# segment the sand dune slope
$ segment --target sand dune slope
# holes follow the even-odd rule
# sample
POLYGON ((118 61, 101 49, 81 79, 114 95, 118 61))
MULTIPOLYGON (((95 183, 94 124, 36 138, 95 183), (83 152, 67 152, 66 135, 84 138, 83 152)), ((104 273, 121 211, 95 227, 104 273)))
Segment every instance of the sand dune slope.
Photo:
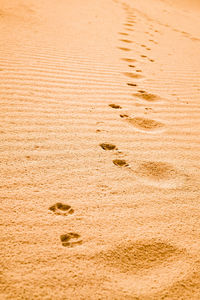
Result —
POLYGON ((1 299, 136 299, 140 300, 155 299, 199 299, 200 291, 200 231, 200 207, 199 203, 200 169, 199 133, 200 129, 200 36, 197 24, 200 14, 198 9, 188 9, 188 4, 172 5, 170 1, 151 0, 137 1, 88 0, 84 1, 48 0, 0 0, 0 81, 1 187, 1 299))

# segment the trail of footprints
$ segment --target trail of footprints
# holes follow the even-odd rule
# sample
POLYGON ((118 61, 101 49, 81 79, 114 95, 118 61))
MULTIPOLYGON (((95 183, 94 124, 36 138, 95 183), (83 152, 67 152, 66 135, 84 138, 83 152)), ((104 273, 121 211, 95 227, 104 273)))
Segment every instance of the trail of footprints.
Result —
MULTIPOLYGON (((164 264, 169 263, 172 269, 177 270, 174 272, 182 277, 181 271, 176 269, 176 262, 180 260, 182 261, 187 260, 188 254, 186 250, 177 248, 170 244, 170 243, 158 240, 142 240, 131 244, 118 246, 114 249, 103 251, 99 253, 97 259, 101 262, 112 268, 115 268, 124 274, 133 275, 151 270, 160 266, 164 268, 164 264)), ((133 167, 125 160, 119 158, 112 160, 113 165, 119 168, 128 170, 140 181, 144 184, 161 188, 173 189, 183 185, 187 180, 187 175, 175 168, 169 163, 158 161, 135 161, 133 167)), ((163 122, 139 116, 130 117, 126 114, 121 113, 120 116, 123 120, 135 128, 145 133, 156 132, 159 130, 164 130, 165 126, 163 122)), ((145 102, 153 104, 153 103, 162 100, 159 96, 140 89, 138 91, 132 94, 133 97, 145 102)), ((116 145, 106 142, 104 142, 99 144, 102 150, 112 153, 121 153, 116 145)), ((145 77, 137 73, 142 73, 142 70, 136 68, 135 72, 125 72, 124 75, 130 79, 139 80, 145 77)), ((137 61, 135 59, 128 57, 123 57, 122 60, 127 63, 129 68, 135 69, 137 61)), ((134 22, 132 14, 130 12, 128 16, 129 20, 124 25, 127 31, 133 30, 134 22)), ((108 105, 112 109, 123 109, 121 105, 112 103, 108 105)), ((128 82, 127 85, 135 88, 138 86, 138 82, 128 82)), ((120 39, 120 42, 131 44, 131 39, 120 39)), ((119 47, 120 50, 125 51, 131 51, 130 48, 119 47)), ((129 32, 120 32, 119 35, 129 36, 129 32)), ((152 50, 145 45, 141 45, 142 48, 146 48, 147 51, 152 50)), ((129 7, 125 4, 125 10, 129 10, 129 7)), ((146 110, 151 110, 151 107, 145 107, 146 110)), ((142 54, 141 57, 146 58, 148 57, 142 54)), ((156 43, 154 40, 150 39, 151 42, 156 43)), ((154 62, 153 58, 148 60, 154 62)), ((127 280, 129 285, 130 280, 127 280)))
MULTIPOLYGON (((125 119, 130 125, 134 126, 135 129, 148 132, 156 132, 165 129, 165 125, 162 122, 138 116, 132 118, 127 115, 121 114, 120 117, 125 119)), ((134 31, 134 24, 136 23, 135 18, 134 11, 125 3, 121 5, 127 14, 127 20, 124 24, 125 32, 119 32, 119 36, 126 36, 126 38, 120 38, 119 41, 123 43, 130 44, 134 43, 130 38, 130 33, 126 32, 131 30, 134 31)), ((120 59, 128 63, 128 67, 135 70, 132 72, 125 72, 123 73, 126 77, 139 82, 127 82, 127 85, 134 88, 138 86, 140 79, 144 79, 144 75, 142 74, 142 70, 137 68, 137 60, 129 57, 124 57, 120 59)), ((139 91, 133 93, 132 96, 136 99, 143 101, 147 103, 151 103, 161 101, 161 97, 157 95, 148 92, 141 89, 137 90, 139 91)), ((140 44, 141 48, 149 51, 152 49, 144 44, 140 44)), ((149 58, 144 54, 139 55, 143 58, 147 58, 149 61, 154 62, 154 59, 149 58)), ((150 38, 149 37, 149 42, 156 44, 157 42, 150 38)), ((113 104, 108 105, 113 108, 118 108, 113 104)), ((145 111, 150 111, 151 107, 145 108, 145 111)), ((121 45, 119 49, 123 51, 125 50, 121 45)), ((126 51, 131 51, 131 48, 126 48, 125 52, 126 51)), ((121 110, 123 108, 119 105, 115 105, 120 107, 121 110)))
MULTIPOLYGON (((82 240, 80 235, 76 233, 70 232, 65 234, 60 235, 60 239, 62 246, 67 247, 74 247, 74 246, 82 244, 82 240)), ((62 202, 59 202, 49 207, 49 209, 52 213, 56 215, 65 216, 72 215, 74 212, 74 210, 70 205, 61 203, 62 202)))
MULTIPOLYGON (((161 186, 174 187, 174 185, 170 185, 170 180, 176 185, 176 176, 180 182, 180 178, 184 179, 184 174, 181 174, 169 164, 161 162, 147 161, 138 163, 134 166, 134 170, 130 167, 128 162, 123 159, 113 159, 113 164, 119 168, 127 167, 134 172, 134 175, 139 179, 143 179, 144 183, 152 185, 163 183, 161 186)), ((119 114, 125 121, 136 129, 147 132, 153 132, 164 129, 165 126, 162 122, 138 116, 134 117, 130 117, 126 114, 119 114)), ((133 42, 129 37, 129 31, 134 31, 135 17, 131 9, 127 4, 123 4, 123 9, 128 13, 127 18, 127 22, 124 24, 126 32, 119 32, 119 36, 126 36, 126 38, 119 38, 120 42, 131 45, 133 42)), ((77 233, 69 232, 60 236, 61 242, 64 247, 71 247, 82 244, 81 236, 77 233)), ((144 76, 140 74, 142 70, 136 68, 137 59, 128 57, 124 57, 120 59, 127 63, 129 68, 136 69, 135 72, 124 72, 125 76, 131 79, 138 80, 144 78, 144 76)), ((59 202, 49 207, 49 209, 54 215, 67 216, 74 214, 74 210, 70 205, 59 202)), ((140 89, 138 91, 132 94, 132 96, 150 103, 161 100, 159 96, 140 89)), ((105 151, 117 151, 121 154, 116 145, 104 142, 98 145, 105 151)), ((108 105, 111 109, 120 110, 123 108, 118 104, 112 103, 108 105)), ((117 48, 123 51, 131 51, 133 49, 121 46, 117 48)), ((135 88, 139 84, 134 82, 128 82, 127 85, 135 88)), ((140 47, 149 51, 152 49, 150 48, 143 44, 140 47)), ((141 55, 142 58, 148 58, 151 62, 155 61, 142 54, 141 55)), ((156 41, 149 39, 150 42, 156 44, 156 41)), ((149 107, 145 110, 152 110, 149 107)))

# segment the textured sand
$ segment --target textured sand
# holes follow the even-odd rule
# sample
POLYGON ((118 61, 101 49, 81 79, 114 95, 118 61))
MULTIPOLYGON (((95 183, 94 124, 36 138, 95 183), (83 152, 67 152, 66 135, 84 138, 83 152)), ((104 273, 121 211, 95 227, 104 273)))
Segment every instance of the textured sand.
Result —
POLYGON ((144 0, 139 1, 127 0, 122 1, 102 0, 0 0, 0 103, 1 165, 1 299, 42 299, 55 300, 82 299, 135 299, 139 300, 156 299, 179 299, 188 300, 200 298, 200 190, 200 147, 199 143, 200 121, 200 38, 199 25, 200 9, 196 1, 144 0))

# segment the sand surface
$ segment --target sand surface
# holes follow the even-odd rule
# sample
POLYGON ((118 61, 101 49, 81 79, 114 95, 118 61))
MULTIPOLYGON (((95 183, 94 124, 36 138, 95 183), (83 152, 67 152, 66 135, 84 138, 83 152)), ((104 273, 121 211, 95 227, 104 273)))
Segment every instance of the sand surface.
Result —
POLYGON ((0 299, 54 300, 83 299, 135 299, 139 300, 158 299, 191 300, 200 298, 200 96, 200 31, 199 26, 200 8, 197 1, 145 0, 114 0, 0 0, 0 69, 1 199, 1 290, 0 299))

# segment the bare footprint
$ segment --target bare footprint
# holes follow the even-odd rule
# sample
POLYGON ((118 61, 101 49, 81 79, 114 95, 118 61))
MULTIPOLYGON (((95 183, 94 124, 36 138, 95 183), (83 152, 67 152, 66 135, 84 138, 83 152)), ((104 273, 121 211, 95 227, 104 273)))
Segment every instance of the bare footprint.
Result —
POLYGON ((116 109, 120 109, 123 108, 119 105, 113 104, 109 104, 110 107, 116 109))
POLYGON ((53 212, 57 215, 61 215, 66 216, 70 214, 73 214, 74 212, 74 211, 71 207, 70 205, 63 204, 59 202, 55 204, 50 207, 49 206, 49 210, 53 212))
POLYGON ((148 93, 144 91, 139 91, 139 93, 136 93, 132 95, 147 101, 152 102, 160 100, 160 97, 154 94, 148 93))
POLYGON ((117 147, 115 145, 107 143, 101 143, 99 146, 104 150, 117 150, 117 147))
POLYGON ((140 117, 137 117, 133 118, 127 118, 127 120, 130 124, 135 126, 136 128, 141 129, 146 131, 150 131, 162 128, 164 127, 164 124, 158 121, 157 121, 150 119, 140 117))
POLYGON ((115 159, 114 161, 113 159, 113 163, 116 165, 121 167, 128 166, 128 163, 124 160, 119 159, 115 159))
POLYGON ((64 247, 73 247, 73 246, 82 244, 82 241, 79 234, 71 232, 70 233, 64 234, 63 233, 60 237, 61 242, 64 247))

